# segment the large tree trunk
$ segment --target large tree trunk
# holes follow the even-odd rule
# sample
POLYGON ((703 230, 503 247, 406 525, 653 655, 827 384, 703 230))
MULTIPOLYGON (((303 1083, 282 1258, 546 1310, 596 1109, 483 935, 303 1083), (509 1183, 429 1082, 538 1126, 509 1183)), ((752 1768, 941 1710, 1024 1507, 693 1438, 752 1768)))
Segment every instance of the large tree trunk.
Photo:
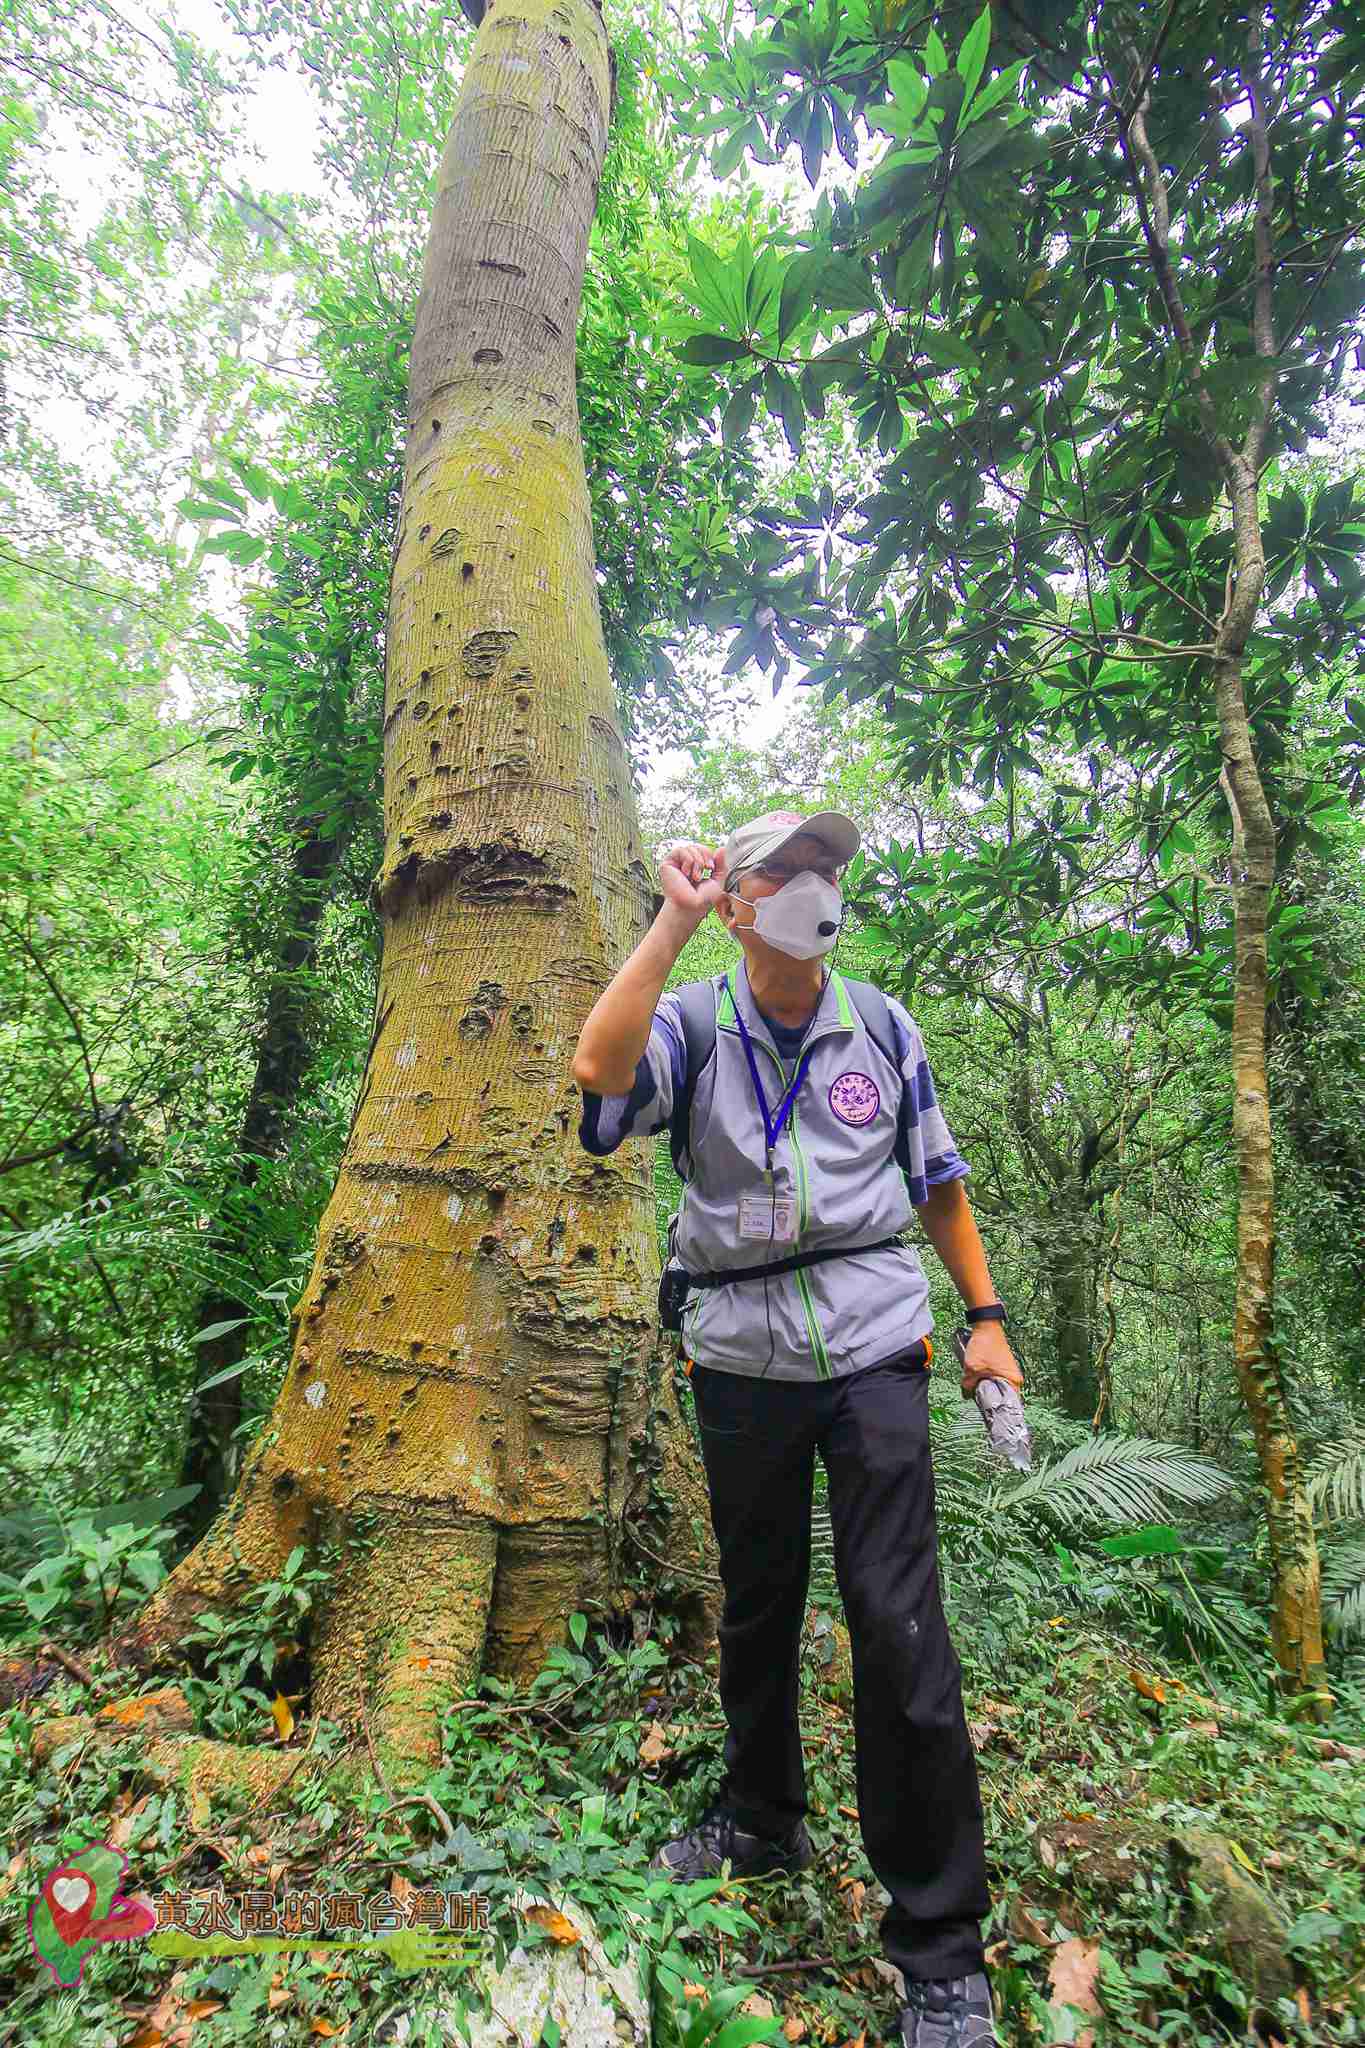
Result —
MULTIPOLYGON (((307 978, 315 964, 318 929, 345 838, 323 837, 309 827, 298 837, 293 852, 284 937, 269 985, 264 1028, 239 1143, 236 1179, 224 1196, 225 1223, 217 1247, 229 1263, 246 1263, 255 1239, 248 1225, 252 1195, 264 1164, 278 1157, 309 1055, 307 978)), ((210 1287, 198 1303, 196 1330, 230 1322, 236 1325, 197 1349, 199 1382, 218 1381, 191 1397, 179 1484, 199 1488, 178 1519, 187 1545, 205 1532, 236 1483, 240 1461, 236 1433, 242 1418, 242 1375, 220 1378, 246 1356, 248 1304, 223 1287, 210 1287)))
POLYGON ((373 892, 384 935, 375 1025, 350 1135, 297 1321, 294 1356, 267 1431, 250 1456, 234 1501, 143 1614, 134 1645, 143 1658, 167 1653, 202 1607, 245 1600, 299 1542, 337 1536, 343 1560, 312 1641, 313 1707, 354 1727, 366 1720, 394 1758, 433 1756, 441 1708, 487 1669, 520 1680, 536 1671, 575 1607, 607 1598, 620 1568, 620 1530, 651 1532, 640 1550, 666 1555, 696 1642, 715 1618, 701 1544, 706 1502, 650 1313, 657 1269, 649 1153, 636 1143, 604 1162, 581 1151, 569 1057, 587 1011, 646 923, 650 892, 598 615, 591 523, 577 418, 574 345, 584 261, 609 120, 611 56, 595 0, 498 0, 476 36, 441 170, 412 352, 407 466, 390 604, 385 726, 385 855, 373 892))

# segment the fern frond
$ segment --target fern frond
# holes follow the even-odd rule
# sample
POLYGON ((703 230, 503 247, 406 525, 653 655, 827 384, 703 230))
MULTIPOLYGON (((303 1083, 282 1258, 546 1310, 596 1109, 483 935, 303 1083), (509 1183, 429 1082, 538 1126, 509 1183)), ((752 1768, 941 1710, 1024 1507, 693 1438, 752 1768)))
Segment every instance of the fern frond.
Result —
POLYGON ((1037 1510, 1058 1522, 1098 1516, 1117 1526, 1156 1519, 1173 1503, 1206 1504, 1237 1488, 1238 1481, 1214 1462, 1180 1446, 1106 1433, 1073 1448, 1055 1463, 1044 1465, 1016 1484, 1001 1491, 998 1505, 1006 1511, 1037 1510))
POLYGON ((1365 1518, 1365 1422, 1351 1426, 1343 1437, 1323 1445, 1315 1455, 1306 1485, 1308 1501, 1325 1520, 1353 1520, 1365 1518))
POLYGON ((1339 1598, 1324 1603, 1325 1615, 1337 1636, 1343 1638, 1365 1638, 1365 1577, 1339 1598))
POLYGON ((1321 1568, 1322 1593, 1325 1617, 1340 1637, 1365 1636, 1365 1532, 1356 1531, 1346 1539, 1325 1544, 1322 1551, 1321 1568))

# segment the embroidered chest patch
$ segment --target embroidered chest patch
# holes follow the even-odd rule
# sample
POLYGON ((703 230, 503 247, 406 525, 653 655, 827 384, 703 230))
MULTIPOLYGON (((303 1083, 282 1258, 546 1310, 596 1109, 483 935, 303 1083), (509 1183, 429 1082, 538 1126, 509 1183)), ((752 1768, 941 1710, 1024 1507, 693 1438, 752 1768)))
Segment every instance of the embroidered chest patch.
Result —
POLYGON ((857 1127, 869 1123, 877 1114, 880 1104, 880 1092, 872 1078, 864 1073, 853 1071, 838 1076, 829 1089, 829 1104, 835 1115, 846 1124, 857 1127))

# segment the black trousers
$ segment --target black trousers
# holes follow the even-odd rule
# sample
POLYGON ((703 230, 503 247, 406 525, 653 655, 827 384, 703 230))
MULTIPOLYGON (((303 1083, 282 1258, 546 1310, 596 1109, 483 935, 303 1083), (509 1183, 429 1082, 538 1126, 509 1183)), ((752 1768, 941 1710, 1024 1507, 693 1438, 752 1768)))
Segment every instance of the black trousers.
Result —
POLYGON ((728 1729, 723 1796, 746 1828, 766 1835, 787 1833, 807 1810, 798 1710, 799 1650, 808 1592, 815 1452, 818 1448, 828 1476, 836 1569, 852 1650, 858 1812, 866 1856, 892 1899, 879 1929, 887 1958, 910 1979, 958 1976, 985 1968, 979 1922, 989 1909, 980 1789, 961 1697, 961 1668, 949 1636, 940 1591, 924 1345, 921 1341, 891 1361, 825 1382, 774 1381, 695 1366, 691 1374, 725 1595, 720 1632, 720 1688, 728 1729))

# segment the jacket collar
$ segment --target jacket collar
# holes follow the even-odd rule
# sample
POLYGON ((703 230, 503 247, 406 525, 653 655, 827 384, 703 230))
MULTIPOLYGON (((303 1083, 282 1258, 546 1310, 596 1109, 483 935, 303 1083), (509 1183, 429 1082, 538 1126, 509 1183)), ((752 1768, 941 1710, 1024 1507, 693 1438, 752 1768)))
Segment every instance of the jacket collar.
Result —
MULTIPOLYGON (((759 1012, 748 978, 746 961, 741 957, 738 967, 729 971, 729 992, 721 986, 717 976, 718 1003, 716 1021, 718 1030, 727 1030, 737 1036, 738 1028, 735 1018, 735 1002, 740 1007, 746 1029, 753 1040, 763 1044, 777 1057, 776 1050, 759 1012)), ((830 975, 804 1044, 813 1045, 818 1039, 839 1031, 852 1031, 856 1026, 856 1016, 841 975, 836 969, 830 975)))

